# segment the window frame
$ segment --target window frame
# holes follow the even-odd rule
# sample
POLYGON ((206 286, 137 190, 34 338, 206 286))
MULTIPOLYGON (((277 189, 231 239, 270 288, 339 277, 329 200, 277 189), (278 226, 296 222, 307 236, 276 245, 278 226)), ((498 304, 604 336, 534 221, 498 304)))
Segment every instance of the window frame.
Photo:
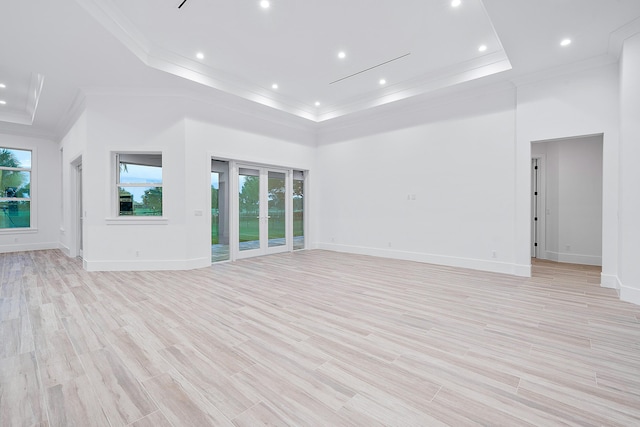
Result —
MULTIPOLYGON (((113 201, 112 217, 107 222, 116 223, 132 222, 137 224, 144 222, 156 223, 161 222, 166 222, 165 213, 164 180, 164 163, 162 151, 149 151, 141 152, 118 151, 113 153, 115 179, 112 182, 116 183, 113 188, 113 201), (161 199, 162 210, 161 215, 120 215, 120 188, 124 187, 135 187, 142 188, 153 187, 162 189, 162 201, 161 199), (160 156, 160 167, 163 173, 161 182, 134 182, 136 183, 122 182, 120 179, 120 172, 121 156, 136 156, 134 155, 147 156, 160 156)), ((128 163, 126 160, 121 162, 128 163)))
MULTIPOLYGON (((0 191, 0 202, 10 202, 14 201, 19 202, 24 201, 29 202, 29 227, 14 227, 0 228, 0 234, 13 234, 18 233, 33 232, 37 231, 36 204, 36 160, 37 156, 35 146, 30 148, 2 145, 0 150, 11 150, 31 152, 31 168, 19 167, 0 166, 0 173, 4 170, 29 173, 29 197, 6 197, 4 191, 0 191)), ((0 212, 0 216, 5 214, 0 212)))

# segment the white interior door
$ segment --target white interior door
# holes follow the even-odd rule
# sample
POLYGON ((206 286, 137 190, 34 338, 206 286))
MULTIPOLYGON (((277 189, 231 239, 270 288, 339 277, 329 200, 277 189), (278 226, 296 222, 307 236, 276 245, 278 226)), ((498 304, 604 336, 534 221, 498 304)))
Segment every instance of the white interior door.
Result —
POLYGON ((291 250, 291 204, 288 200, 291 198, 290 171, 279 169, 246 165, 238 165, 237 182, 237 237, 236 258, 240 258, 282 252, 291 250))

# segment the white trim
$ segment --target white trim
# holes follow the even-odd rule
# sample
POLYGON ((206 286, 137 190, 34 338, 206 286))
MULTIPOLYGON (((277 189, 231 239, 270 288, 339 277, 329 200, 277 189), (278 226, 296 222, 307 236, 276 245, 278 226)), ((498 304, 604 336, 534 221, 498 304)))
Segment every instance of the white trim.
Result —
POLYGON ((608 274, 601 273, 601 287, 614 289, 619 291, 620 287, 620 283, 618 278, 616 275, 608 274))
MULTIPOLYGON (((547 259, 546 242, 546 218, 547 214, 546 199, 547 195, 546 182, 546 154, 533 154, 533 146, 531 146, 531 159, 538 159, 538 208, 537 241, 537 258, 542 259, 547 259)), ((532 200, 533 194, 530 194, 530 200, 532 200)), ((532 189, 532 183, 528 188, 532 189)), ((529 144, 533 144, 537 142, 532 142, 529 144)), ((532 218, 530 220, 531 223, 532 218)))
POLYGON ((59 243, 58 249, 62 251, 67 257, 72 257, 71 251, 69 247, 60 242, 59 243))
POLYGON ((640 306, 640 289, 636 288, 626 287, 620 284, 619 296, 621 301, 626 301, 640 306))
POLYGON ((59 242, 46 242, 42 243, 30 243, 20 244, 0 245, 0 253, 22 252, 27 251, 42 250, 59 249, 59 242))
POLYGON ((0 229, 0 235, 26 234, 34 234, 38 232, 38 229, 36 228, 22 227, 24 228, 17 227, 15 228, 10 228, 0 229))
POLYGON ((85 235, 80 231, 80 227, 84 225, 80 217, 85 214, 79 210, 82 205, 82 194, 79 194, 79 190, 78 186, 82 179, 79 168, 82 164, 82 153, 72 159, 69 163, 69 204, 70 211, 69 212, 70 229, 69 238, 69 256, 74 257, 81 256, 81 249, 80 238, 85 235))
POLYGON ((150 271, 173 270, 188 270, 207 267, 211 266, 211 258, 210 255, 206 257, 182 260, 122 260, 100 261, 93 261, 84 259, 83 265, 86 271, 150 271))
POLYGON ((165 217, 136 216, 130 217, 105 218, 106 225, 166 225, 169 223, 169 219, 165 217))
POLYGON ((640 32, 640 18, 637 18, 619 28, 610 35, 609 42, 608 53, 617 60, 620 58, 622 51, 624 41, 636 34, 640 32))
POLYGON ((478 259, 456 257, 432 254, 414 252, 383 249, 344 245, 332 243, 318 243, 318 249, 379 257, 411 261, 476 270, 513 275, 524 277, 530 277, 531 273, 530 266, 501 262, 478 259))
POLYGON ((565 263, 588 265, 601 266, 602 264, 602 257, 600 256, 579 254, 569 253, 562 253, 550 251, 546 251, 546 259, 548 260, 565 263))

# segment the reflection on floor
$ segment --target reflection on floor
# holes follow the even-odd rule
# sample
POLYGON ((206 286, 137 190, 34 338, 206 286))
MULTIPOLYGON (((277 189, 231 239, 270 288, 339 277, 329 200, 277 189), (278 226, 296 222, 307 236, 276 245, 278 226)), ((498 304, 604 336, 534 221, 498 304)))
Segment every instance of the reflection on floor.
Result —
POLYGON ((214 262, 225 261, 230 259, 229 245, 217 244, 211 245, 211 261, 214 262))
MULTIPOLYGON (((211 245, 211 261, 213 262, 226 261, 230 259, 230 254, 229 245, 217 244, 211 245)), ((241 251, 255 249, 259 249, 259 241, 257 240, 252 241, 240 242, 239 246, 241 251)), ((293 238, 293 249, 295 250, 304 249, 304 236, 298 236, 293 238)), ((268 243, 269 247, 281 246, 286 244, 285 238, 278 238, 276 239, 269 239, 268 243)))

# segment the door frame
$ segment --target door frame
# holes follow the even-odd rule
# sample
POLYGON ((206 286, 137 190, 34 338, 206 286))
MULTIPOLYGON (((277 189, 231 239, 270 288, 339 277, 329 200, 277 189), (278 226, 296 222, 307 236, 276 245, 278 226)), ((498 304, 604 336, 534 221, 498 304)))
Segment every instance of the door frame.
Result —
POLYGON ((234 220, 231 225, 232 229, 232 241, 230 247, 232 260, 293 251, 292 232, 293 218, 292 209, 292 192, 293 174, 290 168, 256 164, 247 162, 233 162, 232 175, 231 197, 232 201, 231 205, 232 211, 230 218, 234 220), (240 210, 239 205, 239 172, 241 168, 257 170, 260 178, 259 191, 259 220, 260 224, 259 231, 259 248, 240 251, 239 228, 240 224, 239 217, 240 210), (285 173, 285 245, 269 247, 268 228, 268 176, 269 172, 285 173))
POLYGON ((84 258, 84 237, 85 233, 84 220, 83 196, 82 163, 82 156, 79 156, 70 162, 70 215, 71 221, 70 228, 71 234, 69 242, 70 246, 69 250, 70 256, 84 258))
MULTIPOLYGON (((543 154, 531 154, 531 160, 538 159, 538 216, 537 239, 538 245, 536 258, 541 259, 547 259, 546 246, 546 218, 547 214, 546 203, 546 156, 543 154)), ((532 206, 533 206, 533 182, 531 186, 532 189, 531 194, 532 206)), ((532 207, 531 214, 530 223, 533 223, 533 207, 532 207)), ((533 248, 533 241, 531 245, 533 248)), ((531 257, 533 258, 533 253, 531 257)))

